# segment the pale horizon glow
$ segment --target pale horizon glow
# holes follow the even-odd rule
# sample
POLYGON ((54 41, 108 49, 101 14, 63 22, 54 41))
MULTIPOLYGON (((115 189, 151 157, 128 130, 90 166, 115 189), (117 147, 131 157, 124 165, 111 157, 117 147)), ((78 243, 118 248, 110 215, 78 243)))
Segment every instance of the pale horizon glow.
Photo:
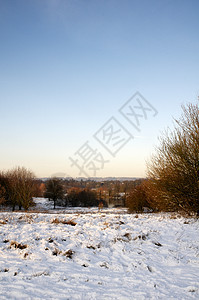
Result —
POLYGON ((173 117, 179 118, 181 111, 181 105, 188 102, 197 103, 199 94, 199 77, 198 73, 199 59, 199 20, 198 16, 199 4, 197 0, 187 1, 183 0, 121 1, 42 0, 28 1, 23 0, 15 1, 0 1, 0 35, 1 39, 0 56, 0 114, 1 137, 0 158, 0 170, 7 170, 19 166, 23 166, 33 171, 37 177, 48 177, 56 173, 63 173, 73 177, 83 176, 74 165, 72 168, 70 158, 88 141, 95 151, 102 153, 108 162, 97 172, 96 177, 146 177, 146 162, 150 157, 158 143, 158 137, 168 126, 172 127, 173 117), (113 157, 92 136, 112 117, 116 118, 134 137, 113 157), (143 121, 140 132, 136 131, 118 111, 137 91, 157 110, 158 114, 143 121))

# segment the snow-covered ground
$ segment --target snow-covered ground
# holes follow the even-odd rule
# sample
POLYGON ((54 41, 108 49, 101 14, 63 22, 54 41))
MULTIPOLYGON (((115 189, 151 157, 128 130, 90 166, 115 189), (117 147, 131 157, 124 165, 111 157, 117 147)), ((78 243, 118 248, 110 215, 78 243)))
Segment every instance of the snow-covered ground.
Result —
MULTIPOLYGON (((94 213, 99 212, 99 211, 98 207, 89 207, 91 208, 84 207, 86 208, 78 207, 64 207, 56 205, 56 209, 54 209, 54 205, 53 201, 50 201, 46 198, 34 198, 34 202, 36 203, 36 207, 32 207, 33 212, 35 210, 37 211, 53 213, 57 212, 62 213, 60 212, 67 213, 88 213, 92 212, 94 213)), ((125 213, 127 212, 127 208, 103 208, 103 212, 110 213, 125 213)))
POLYGON ((127 214, 123 209, 120 215, 117 210, 99 212, 95 209, 82 212, 78 210, 53 213, 40 213, 36 212, 24 213, 0 212, 0 299, 147 299, 199 299, 199 220, 193 219, 176 218, 167 214, 145 214, 141 215, 127 214))

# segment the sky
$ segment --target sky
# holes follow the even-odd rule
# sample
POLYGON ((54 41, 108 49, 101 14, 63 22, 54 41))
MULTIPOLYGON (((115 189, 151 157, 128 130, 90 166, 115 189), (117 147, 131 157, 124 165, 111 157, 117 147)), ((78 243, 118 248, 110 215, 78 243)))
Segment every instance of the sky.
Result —
POLYGON ((61 176, 118 177, 146 177, 146 164, 158 144, 158 138, 168 126, 172 128, 174 118, 179 118, 182 104, 197 103, 199 94, 199 0, 193 0, 130 0, 81 0, 0 0, 0 159, 0 170, 7 170, 21 165, 33 171, 37 177, 61 176))

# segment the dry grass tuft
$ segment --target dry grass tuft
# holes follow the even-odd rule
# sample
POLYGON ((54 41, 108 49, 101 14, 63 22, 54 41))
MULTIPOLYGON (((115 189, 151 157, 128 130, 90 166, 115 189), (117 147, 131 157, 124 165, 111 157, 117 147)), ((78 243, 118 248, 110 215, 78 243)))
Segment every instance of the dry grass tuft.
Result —
POLYGON ((89 245, 86 247, 89 249, 91 249, 95 250, 97 248, 93 247, 95 246, 89 245))
POLYGON ((131 241, 132 239, 131 234, 129 233, 125 233, 124 235, 115 239, 114 242, 120 241, 127 242, 131 241))
POLYGON ((70 249, 66 251, 63 255, 71 259, 72 259, 72 257, 75 252, 70 249))
POLYGON ((147 240, 148 236, 148 234, 141 234, 139 235, 133 238, 135 239, 132 240, 138 240, 136 239, 143 240, 147 240))
POLYGON ((53 219, 54 220, 50 223, 55 224, 61 224, 59 223, 73 226, 75 226, 77 223, 72 220, 61 220, 57 218, 53 219))
POLYGON ((52 251, 52 254, 56 256, 62 253, 62 251, 56 248, 52 251))
POLYGON ((56 218, 52 220, 54 221, 50 222, 53 224, 58 224, 62 222, 57 218, 56 218))
POLYGON ((22 244, 15 241, 11 241, 10 246, 10 248, 13 247, 17 249, 18 249, 22 250, 27 248, 27 245, 26 244, 22 244))
POLYGON ((64 221, 63 224, 72 225, 70 226, 75 226, 78 224, 72 220, 67 220, 69 221, 64 221))
POLYGON ((7 222, 6 220, 0 220, 0 225, 4 225, 8 223, 7 222))
POLYGON ((26 222, 30 224, 34 221, 33 218, 33 216, 31 214, 27 213, 25 214, 24 214, 19 217, 18 218, 19 221, 26 222))
POLYGON ((9 239, 5 239, 4 241, 3 239, 3 243, 8 243, 9 241, 9 239))

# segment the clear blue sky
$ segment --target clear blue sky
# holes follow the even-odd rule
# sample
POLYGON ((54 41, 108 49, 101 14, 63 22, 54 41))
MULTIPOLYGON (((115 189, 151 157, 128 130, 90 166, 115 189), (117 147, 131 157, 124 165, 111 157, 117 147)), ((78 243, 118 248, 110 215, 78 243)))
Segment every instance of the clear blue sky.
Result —
POLYGON ((145 162, 150 156, 158 142, 157 136, 168 126, 172 126, 172 118, 180 115, 182 103, 191 102, 196 103, 199 92, 199 0, 150 0, 128 0, 99 0, 0 0, 0 141, 0 169, 5 170, 19 165, 32 169, 37 176, 49 176, 55 173, 63 173, 75 177, 80 175, 77 166, 71 167, 69 157, 78 158, 76 152, 86 141, 109 161, 97 171, 96 176, 145 176, 145 162), (113 157, 92 137, 113 115, 135 138, 129 142, 113 157), (138 133, 117 111, 136 91, 140 92, 158 112, 157 116, 149 118, 142 123, 142 129, 138 133))

